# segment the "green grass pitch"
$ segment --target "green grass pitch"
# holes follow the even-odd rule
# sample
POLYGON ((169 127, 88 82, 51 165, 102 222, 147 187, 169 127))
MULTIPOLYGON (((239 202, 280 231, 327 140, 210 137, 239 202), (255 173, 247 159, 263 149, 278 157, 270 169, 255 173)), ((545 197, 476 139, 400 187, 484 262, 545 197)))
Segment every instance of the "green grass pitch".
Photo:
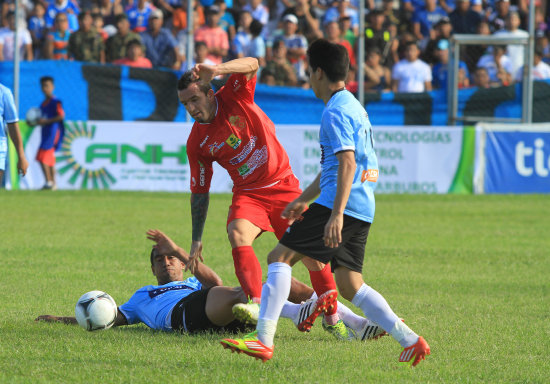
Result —
MULTIPOLYGON (((0 383, 282 383, 497 383, 544 383, 549 381, 550 315, 550 196, 418 196, 378 195, 376 218, 370 234, 364 268, 365 281, 384 295, 396 313, 429 342, 433 354, 415 369, 402 368, 396 363, 401 347, 389 336, 374 342, 336 342, 317 324, 308 335, 298 332, 287 319, 281 319, 275 341, 275 358, 265 364, 243 355, 232 354, 219 345, 220 335, 190 336, 155 332, 142 325, 89 333, 76 326, 33 322, 39 314, 73 315, 75 302, 82 293, 96 289, 106 291, 121 305, 138 287, 155 282, 150 270, 148 253, 151 245, 144 236, 148 228, 160 228, 187 249, 190 244, 189 194, 93 192, 0 192, 2 227, 0 238, 0 383)), ((212 195, 205 233, 205 261, 218 272, 226 285, 237 285, 225 225, 230 195, 212 195)), ((264 234, 254 246, 266 275, 266 255, 276 242, 273 234, 264 234)), ((308 282, 306 270, 300 265, 294 268, 294 276, 308 282)))

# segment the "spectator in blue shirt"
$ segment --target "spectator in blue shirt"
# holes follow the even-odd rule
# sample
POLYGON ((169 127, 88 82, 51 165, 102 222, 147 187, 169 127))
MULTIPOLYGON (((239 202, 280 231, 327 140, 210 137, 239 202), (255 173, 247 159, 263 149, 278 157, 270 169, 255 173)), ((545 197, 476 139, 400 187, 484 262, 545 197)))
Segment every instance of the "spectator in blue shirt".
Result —
POLYGON ((163 14, 161 10, 156 9, 151 12, 149 19, 149 29, 141 34, 143 44, 146 49, 146 56, 151 62, 154 67, 163 67, 172 68, 178 70, 181 66, 181 57, 178 48, 178 44, 176 40, 168 29, 162 28, 163 20, 163 14))
POLYGON ((433 37, 434 32, 433 27, 443 18, 447 16, 445 11, 441 7, 437 6, 437 0, 425 0, 425 7, 415 10, 412 19, 414 33, 418 40, 425 40, 433 37))
MULTIPOLYGON (((445 39, 440 39, 435 50, 435 55, 439 61, 432 67, 432 82, 433 88, 447 89, 448 81, 449 46, 449 42, 445 39)), ((459 61, 458 86, 460 88, 469 87, 469 73, 466 65, 463 61, 459 61)))
POLYGON ((78 19, 77 16, 80 12, 78 8, 72 1, 68 0, 56 0, 53 2, 51 2, 46 11, 45 18, 46 26, 51 30, 54 26, 55 18, 58 13, 66 13, 67 15, 69 26, 69 31, 74 32, 79 29, 78 19))

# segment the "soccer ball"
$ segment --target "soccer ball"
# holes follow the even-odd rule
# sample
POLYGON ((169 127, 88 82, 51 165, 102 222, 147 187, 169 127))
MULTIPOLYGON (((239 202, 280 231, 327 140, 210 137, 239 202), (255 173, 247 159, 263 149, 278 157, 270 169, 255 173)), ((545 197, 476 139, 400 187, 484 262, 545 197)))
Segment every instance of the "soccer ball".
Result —
POLYGON ((26 121, 28 125, 33 126, 37 125, 40 118, 41 120, 42 116, 42 113, 40 109, 41 108, 33 107, 27 111, 26 116, 26 121))
POLYGON ((89 331, 101 330, 110 328, 114 324, 117 313, 117 305, 110 295, 102 291, 92 291, 86 293, 80 297, 76 304, 75 311, 75 316, 78 323, 81 327, 89 331))

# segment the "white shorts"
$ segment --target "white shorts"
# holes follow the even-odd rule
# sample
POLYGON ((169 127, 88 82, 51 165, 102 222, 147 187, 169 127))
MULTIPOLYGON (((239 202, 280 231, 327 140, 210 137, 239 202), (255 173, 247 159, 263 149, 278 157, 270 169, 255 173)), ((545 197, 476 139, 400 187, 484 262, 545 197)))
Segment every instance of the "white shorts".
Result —
POLYGON ((0 137, 0 170, 4 171, 5 170, 7 154, 7 148, 8 150, 7 143, 7 139, 6 137, 2 137, 1 139, 0 137))

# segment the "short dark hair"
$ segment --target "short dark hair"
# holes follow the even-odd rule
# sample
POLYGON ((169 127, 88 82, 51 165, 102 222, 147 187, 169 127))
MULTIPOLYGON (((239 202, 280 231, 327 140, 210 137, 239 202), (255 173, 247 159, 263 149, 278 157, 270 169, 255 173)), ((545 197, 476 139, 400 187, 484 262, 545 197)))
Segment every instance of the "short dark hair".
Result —
POLYGON ((114 21, 116 26, 120 21, 124 20, 128 20, 126 13, 120 13, 115 16, 115 20, 114 21))
POLYGON ((42 84, 46 82, 51 82, 53 85, 54 81, 53 77, 49 76, 44 76, 40 78, 40 84, 42 84))
POLYGON ((157 254, 156 248, 152 248, 150 255, 150 259, 151 265, 153 265, 154 259, 154 258, 157 254))
POLYGON ((92 15, 90 11, 84 11, 78 14, 78 21, 83 21, 85 17, 85 16, 90 15, 88 16, 92 17, 92 15))
POLYGON ((130 39, 126 44, 126 49, 129 50, 132 45, 139 45, 141 48, 142 44, 138 39, 130 39))
POLYGON ((202 41, 196 41, 194 45, 194 50, 197 51, 199 47, 200 48, 203 47, 207 47, 206 43, 202 41))
POLYGON ((199 79, 194 79, 191 70, 190 70, 188 71, 187 71, 182 75, 178 81, 177 88, 178 91, 184 90, 188 88, 191 84, 196 83, 201 91, 208 95, 208 91, 212 89, 211 85, 208 83, 204 82, 199 79))
POLYGON ((259 20, 255 19, 253 19, 249 27, 250 32, 252 36, 257 37, 255 36, 259 36, 262 31, 263 27, 263 25, 259 20))
POLYGON ((307 50, 307 54, 311 68, 314 72, 317 68, 321 68, 328 78, 330 82, 336 82, 345 80, 347 78, 350 62, 347 50, 343 45, 332 43, 325 39, 318 39, 311 44, 307 50))

